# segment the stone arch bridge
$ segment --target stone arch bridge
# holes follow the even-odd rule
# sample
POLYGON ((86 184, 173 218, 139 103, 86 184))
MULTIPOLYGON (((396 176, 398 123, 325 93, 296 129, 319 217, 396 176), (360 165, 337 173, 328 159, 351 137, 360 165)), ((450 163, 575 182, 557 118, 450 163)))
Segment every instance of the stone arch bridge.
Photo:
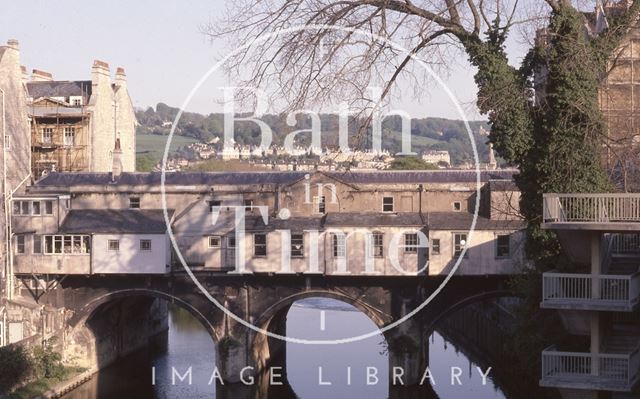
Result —
MULTIPOLYGON (((145 346, 147 337, 140 332, 163 328, 163 320, 153 320, 151 309, 159 298, 172 302, 188 311, 204 325, 215 343, 217 367, 223 379, 231 383, 239 382, 242 374, 259 375, 270 367, 279 366, 286 370, 286 342, 252 330, 227 315, 210 301, 185 272, 174 272, 168 275, 138 276, 133 275, 121 276, 67 276, 59 280, 55 288, 43 293, 33 293, 41 304, 65 309, 65 326, 61 333, 67 358, 88 359, 87 367, 101 368, 128 352, 127 348, 145 346)), ((237 316, 265 330, 286 336, 286 315, 292 304, 300 299, 312 297, 333 298, 352 305, 365 314, 380 328, 392 323, 417 307, 442 284, 443 278, 410 276, 404 277, 297 275, 239 275, 208 272, 193 272, 211 296, 237 316)), ((454 276, 437 296, 411 319, 384 333, 389 352, 389 370, 398 365, 404 369, 403 385, 409 387, 418 385, 428 364, 428 337, 435 323, 463 304, 494 297, 509 295, 506 276, 454 276)))

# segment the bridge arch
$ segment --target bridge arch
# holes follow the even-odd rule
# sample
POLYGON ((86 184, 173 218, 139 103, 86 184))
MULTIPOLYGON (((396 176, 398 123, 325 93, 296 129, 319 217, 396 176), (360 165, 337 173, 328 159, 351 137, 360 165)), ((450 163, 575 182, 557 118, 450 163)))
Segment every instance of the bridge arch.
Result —
POLYGON ((461 309, 470 304, 490 299, 494 299, 508 297, 515 297, 522 298, 522 295, 512 290, 493 290, 491 291, 483 292, 478 294, 467 296, 462 298, 450 305, 446 307, 430 319, 424 331, 428 333, 431 333, 439 323, 449 315, 456 311, 461 309))
MULTIPOLYGON (((211 338, 214 344, 216 361, 218 360, 217 351, 217 346, 219 342, 219 335, 210 319, 203 313, 202 308, 191 302, 163 291, 145 288, 132 288, 112 291, 95 296, 82 305, 68 321, 64 336, 67 348, 73 348, 66 351, 68 360, 72 362, 76 359, 88 359, 82 364, 77 364, 82 367, 99 369, 109 364, 121 355, 129 353, 131 348, 135 349, 136 345, 128 341, 124 348, 127 352, 120 352, 122 346, 107 342, 105 338, 109 334, 96 328, 94 323, 103 326, 107 325, 114 328, 110 331, 111 337, 115 335, 132 335, 131 332, 123 333, 128 327, 127 323, 120 323, 116 325, 99 319, 113 317, 113 313, 119 313, 108 308, 111 304, 121 306, 133 303, 137 306, 146 306, 143 301, 139 301, 135 299, 160 299, 176 305, 185 310, 200 322, 211 338), (113 354, 106 350, 110 345, 115 346, 113 354), (81 353, 85 356, 77 356, 81 353)), ((141 334, 139 339, 144 340, 149 336, 141 334)), ((147 306, 152 306, 150 300, 147 306)))

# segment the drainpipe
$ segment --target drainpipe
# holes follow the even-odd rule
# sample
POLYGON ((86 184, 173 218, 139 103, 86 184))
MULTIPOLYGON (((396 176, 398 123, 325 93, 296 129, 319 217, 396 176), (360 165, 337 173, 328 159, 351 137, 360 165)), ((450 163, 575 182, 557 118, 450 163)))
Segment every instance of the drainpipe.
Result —
POLYGON ((5 268, 4 273, 6 281, 5 283, 6 287, 5 288, 7 292, 7 299, 11 299, 10 268, 10 260, 11 246, 10 239, 9 216, 8 206, 10 205, 7 196, 7 179, 6 156, 6 122, 5 99, 5 91, 0 87, 0 93, 2 96, 2 123, 3 145, 3 194, 5 229, 5 241, 7 253, 5 256, 5 268))

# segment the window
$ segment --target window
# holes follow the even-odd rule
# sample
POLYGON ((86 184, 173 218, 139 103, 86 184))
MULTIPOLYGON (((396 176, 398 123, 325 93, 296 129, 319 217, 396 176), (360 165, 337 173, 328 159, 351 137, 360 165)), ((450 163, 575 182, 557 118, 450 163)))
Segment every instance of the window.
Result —
POLYGON ((303 233, 291 233, 291 257, 304 257, 304 237, 303 233))
POLYGON ((140 207, 140 197, 129 197, 129 208, 134 209, 139 209, 140 207))
POLYGON ((346 255, 346 236, 343 234, 332 234, 332 241, 333 257, 338 258, 344 258, 346 255))
POLYGON ((324 214, 326 210, 325 196, 314 196, 313 199, 315 213, 317 213, 324 214))
POLYGON ((36 254, 41 254, 42 252, 42 236, 40 235, 33 235, 33 253, 36 254))
POLYGON ((82 106, 82 98, 80 97, 74 97, 76 98, 72 98, 71 104, 74 106, 82 106))
POLYGON ((256 233, 253 235, 254 241, 254 256, 261 257, 266 257, 267 255, 267 238, 266 234, 262 233, 256 233))
MULTIPOLYGON (((453 238, 454 248, 454 257, 459 257, 466 244, 467 236, 467 234, 463 233, 454 233, 453 238)), ((468 257, 468 251, 466 251, 464 258, 468 257)))
POLYGON ((227 243, 229 248, 235 248, 236 246, 236 239, 235 234, 231 233, 233 234, 228 235, 227 238, 227 243))
POLYGON ((75 144, 75 127, 65 127, 64 130, 64 146, 74 146, 75 144))
POLYGON ((504 234, 500 234, 502 235, 497 235, 496 240, 496 258, 506 258, 510 257, 510 235, 504 234))
POLYGON ((440 253, 440 239, 434 239, 432 240, 431 241, 431 254, 435 255, 439 255, 440 253))
POLYGON ((42 142, 45 144, 52 144, 53 142, 53 128, 47 127, 42 129, 42 142))
POLYGON ((383 212, 393 212, 394 210, 394 198, 392 197, 383 197, 383 203, 382 208, 383 212))
POLYGON ((16 252, 19 254, 24 254, 25 252, 25 236, 23 235, 17 235, 16 238, 16 252))
POLYGON ((49 200, 45 201, 44 200, 45 208, 45 214, 48 215, 52 215, 53 213, 53 201, 49 200))
POLYGON ((151 240, 149 239, 141 239, 139 243, 140 249, 142 251, 151 251, 151 240))
POLYGON ((9 135, 5 135, 5 148, 6 150, 10 150, 11 148, 11 137, 9 135))
POLYGON ((208 248, 216 248, 220 247, 220 236, 208 236, 208 248))
POLYGON ((460 212, 462 210, 462 206, 461 202, 457 201, 456 201, 452 203, 453 211, 458 212, 460 212))
POLYGON ((220 211, 221 201, 219 200, 212 200, 208 201, 209 208, 211 212, 218 212, 220 211))
POLYGON ((253 207, 253 200, 247 199, 245 199, 243 203, 244 203, 245 211, 251 211, 253 207))
POLYGON ((417 253, 418 245, 418 237, 417 233, 406 233, 404 236, 404 252, 407 253, 417 253))
POLYGON ((372 255, 375 257, 383 257, 384 255, 383 244, 383 240, 384 236, 383 233, 375 232, 372 235, 372 244, 373 248, 372 255))
POLYGON ((22 201, 16 200, 14 201, 13 202, 13 214, 16 215, 30 215, 30 201, 22 201))
POLYGON ((32 214, 35 215, 39 215, 41 214, 41 210, 40 205, 41 205, 39 201, 34 201, 32 204, 32 214))
POLYGON ((111 251, 119 251, 119 240, 108 240, 108 250, 111 251))

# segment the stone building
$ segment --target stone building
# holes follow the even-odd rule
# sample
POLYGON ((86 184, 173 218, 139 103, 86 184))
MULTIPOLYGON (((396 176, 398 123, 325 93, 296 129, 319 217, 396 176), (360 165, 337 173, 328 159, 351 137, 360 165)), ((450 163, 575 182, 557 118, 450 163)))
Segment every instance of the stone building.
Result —
MULTIPOLYGON (((524 224, 518 213, 519 194, 512 180, 513 170, 481 171, 481 196, 477 196, 475 171, 440 170, 436 171, 360 172, 236 172, 220 173, 178 172, 167 174, 165 187, 170 226, 181 254, 192 268, 223 272, 236 271, 251 273, 288 273, 400 275, 440 275, 449 273, 466 247, 457 275, 501 275, 518 273, 527 263, 524 254, 524 224), (479 213, 472 233, 476 200, 479 213), (240 213, 244 222, 240 228, 237 218, 240 213), (423 244, 421 235, 430 241, 423 244)), ((36 275, 94 274, 163 274, 180 265, 171 256, 162 208, 160 173, 119 173, 115 168, 113 173, 50 173, 13 201, 14 270, 30 285, 36 275), (104 259, 115 259, 110 266, 104 264, 104 259)))
POLYGON ((135 116, 131 100, 127 91, 126 76, 123 68, 117 68, 114 82, 111 81, 109 64, 96 60, 92 65, 91 80, 69 81, 55 81, 50 73, 34 69, 31 76, 31 80, 26 83, 31 124, 32 172, 36 180, 49 171, 72 172, 87 171, 102 172, 111 171, 113 142, 119 138, 123 152, 122 159, 124 171, 135 171, 135 116))

